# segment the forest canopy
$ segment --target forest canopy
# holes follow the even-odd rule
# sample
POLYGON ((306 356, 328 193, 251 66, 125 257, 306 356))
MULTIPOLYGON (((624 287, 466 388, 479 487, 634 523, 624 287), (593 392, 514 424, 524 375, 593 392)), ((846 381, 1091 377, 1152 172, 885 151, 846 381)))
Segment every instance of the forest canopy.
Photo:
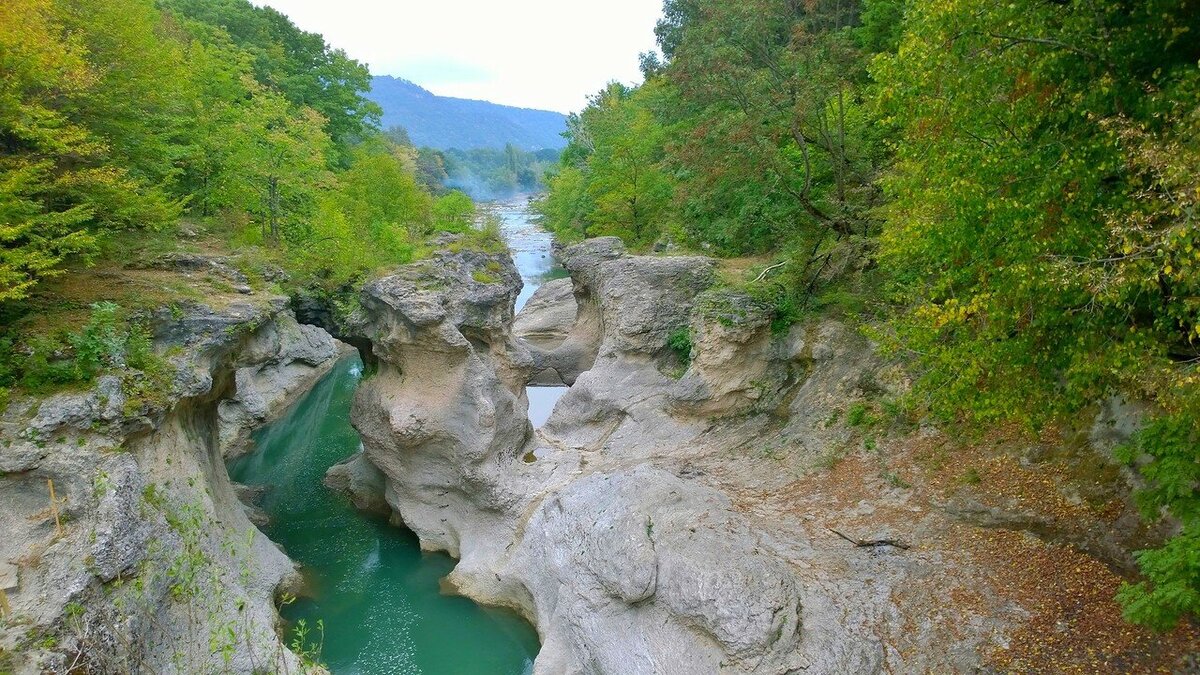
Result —
POLYGON ((0 9, 0 303, 21 300, 44 278, 62 273, 64 263, 95 257, 104 241, 123 231, 162 233, 183 218, 207 219, 231 229, 233 242, 269 249, 281 264, 321 283, 343 282, 380 265, 406 261, 433 226, 433 195, 417 180, 417 151, 392 141, 377 129, 379 108, 363 96, 371 81, 366 67, 327 45, 322 36, 300 30, 279 12, 241 0, 11 0, 0 9))

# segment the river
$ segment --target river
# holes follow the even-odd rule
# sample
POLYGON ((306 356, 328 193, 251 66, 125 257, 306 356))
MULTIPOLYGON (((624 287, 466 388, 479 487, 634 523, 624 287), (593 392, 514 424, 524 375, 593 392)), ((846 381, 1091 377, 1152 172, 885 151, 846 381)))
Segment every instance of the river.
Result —
MULTIPOLYGON (((465 598, 440 594, 439 582, 456 564, 448 555, 423 553, 414 534, 355 511, 346 499, 322 486, 326 469, 359 450, 361 441, 349 421, 350 405, 363 368, 356 357, 343 360, 279 420, 255 432, 256 451, 229 464, 230 476, 241 484, 270 486, 261 504, 271 520, 264 532, 302 565, 310 592, 281 610, 289 622, 304 620, 311 629, 319 619, 325 625, 320 657, 334 675, 378 674, 471 675, 521 675, 530 672, 540 644, 531 625, 509 611, 482 607, 465 598)), ((516 305, 521 308, 544 279, 563 275, 550 254, 551 236, 531 222, 526 199, 521 197, 488 206, 503 220, 503 230, 525 284, 516 305)), ((565 387, 530 387, 530 419, 540 427, 565 387)))

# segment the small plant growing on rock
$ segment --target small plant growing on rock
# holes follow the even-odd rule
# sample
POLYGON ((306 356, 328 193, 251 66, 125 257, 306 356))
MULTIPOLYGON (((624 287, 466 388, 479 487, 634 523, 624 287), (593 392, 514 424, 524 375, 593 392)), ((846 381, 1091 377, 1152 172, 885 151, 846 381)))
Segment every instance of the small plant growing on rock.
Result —
POLYGON ((667 345, 676 356, 680 363, 686 368, 691 363, 691 355, 693 348, 693 343, 691 333, 689 327, 684 327, 674 331, 668 336, 667 345))
POLYGON ((472 276, 475 282, 486 284, 494 284, 500 281, 498 277, 486 271, 477 269, 473 271, 472 276))
POLYGON ((299 619, 293 632, 292 640, 289 646, 299 659, 302 672, 311 672, 320 668, 320 655, 323 648, 324 630, 323 620, 318 619, 316 623, 316 637, 310 637, 313 631, 308 626, 305 620, 299 619))

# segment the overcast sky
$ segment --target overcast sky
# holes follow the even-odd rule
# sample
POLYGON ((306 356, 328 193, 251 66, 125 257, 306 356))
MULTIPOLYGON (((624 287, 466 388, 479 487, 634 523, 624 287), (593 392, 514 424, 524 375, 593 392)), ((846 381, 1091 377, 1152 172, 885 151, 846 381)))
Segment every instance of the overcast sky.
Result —
POLYGON ((569 112, 578 110, 586 103, 586 96, 600 90, 607 81, 639 82, 638 53, 654 48, 653 27, 662 10, 660 0, 256 0, 256 4, 272 6, 291 18, 302 29, 323 34, 331 45, 368 64, 373 74, 396 75, 413 81, 438 94, 487 100, 504 104, 569 112))

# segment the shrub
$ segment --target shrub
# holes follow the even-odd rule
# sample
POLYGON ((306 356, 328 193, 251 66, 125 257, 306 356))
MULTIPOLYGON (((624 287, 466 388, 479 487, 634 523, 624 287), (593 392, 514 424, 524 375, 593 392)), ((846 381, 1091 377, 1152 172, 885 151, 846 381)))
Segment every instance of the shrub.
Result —
POLYGON ((690 364, 693 345, 691 333, 689 327, 683 327, 673 332, 668 336, 667 345, 685 367, 690 364))

